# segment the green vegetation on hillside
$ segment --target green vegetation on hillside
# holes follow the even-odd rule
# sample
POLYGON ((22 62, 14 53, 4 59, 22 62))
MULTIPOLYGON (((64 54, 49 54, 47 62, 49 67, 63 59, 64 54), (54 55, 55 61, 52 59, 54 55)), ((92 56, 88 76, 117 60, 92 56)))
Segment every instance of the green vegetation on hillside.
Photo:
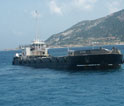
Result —
POLYGON ((53 35, 45 41, 50 45, 55 46, 69 46, 67 45, 73 46, 80 45, 84 46, 91 45, 99 45, 112 44, 116 44, 123 43, 124 41, 124 10, 121 10, 121 11, 111 14, 105 17, 94 20, 89 20, 80 22, 63 32, 56 34, 53 35))

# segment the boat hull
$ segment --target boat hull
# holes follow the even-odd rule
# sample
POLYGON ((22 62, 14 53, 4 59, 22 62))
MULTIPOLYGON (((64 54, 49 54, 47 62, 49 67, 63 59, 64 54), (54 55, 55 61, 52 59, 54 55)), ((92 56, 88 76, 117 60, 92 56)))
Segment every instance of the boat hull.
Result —
POLYGON ((102 54, 98 55, 90 55, 74 56, 70 56, 54 57, 28 57, 24 58, 20 57, 15 57, 13 60, 13 65, 18 65, 34 67, 39 68, 44 68, 61 69, 82 69, 80 70, 85 69, 104 69, 119 68, 121 66, 123 57, 122 54, 102 54))

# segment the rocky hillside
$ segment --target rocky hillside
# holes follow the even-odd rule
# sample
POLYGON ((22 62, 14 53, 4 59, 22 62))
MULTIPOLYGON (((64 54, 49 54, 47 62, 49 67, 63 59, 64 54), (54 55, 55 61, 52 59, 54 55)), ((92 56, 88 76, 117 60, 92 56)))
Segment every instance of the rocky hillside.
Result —
POLYGON ((117 43, 124 42, 124 10, 121 10, 121 11, 111 14, 105 17, 94 20, 88 20, 80 22, 68 29, 63 32, 56 34, 53 35, 45 41, 50 45, 55 46, 76 46, 80 45, 84 46, 89 45, 98 45, 109 44, 113 44, 117 43))

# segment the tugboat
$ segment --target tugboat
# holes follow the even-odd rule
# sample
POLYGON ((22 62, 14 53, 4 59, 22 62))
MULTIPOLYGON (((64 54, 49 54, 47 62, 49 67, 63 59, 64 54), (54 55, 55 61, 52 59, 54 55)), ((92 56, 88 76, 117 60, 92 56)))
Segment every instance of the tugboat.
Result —
POLYGON ((122 60, 123 56, 119 50, 117 48, 113 47, 112 50, 106 49, 101 47, 97 49, 85 50, 68 50, 68 55, 66 56, 60 56, 58 57, 52 56, 48 53, 48 49, 49 49, 47 45, 43 41, 35 40, 33 43, 27 46, 24 46, 22 47, 23 49, 22 53, 16 53, 13 59, 13 65, 29 66, 31 67, 40 68, 44 68, 61 69, 82 69, 106 69, 119 68, 123 62, 122 60))

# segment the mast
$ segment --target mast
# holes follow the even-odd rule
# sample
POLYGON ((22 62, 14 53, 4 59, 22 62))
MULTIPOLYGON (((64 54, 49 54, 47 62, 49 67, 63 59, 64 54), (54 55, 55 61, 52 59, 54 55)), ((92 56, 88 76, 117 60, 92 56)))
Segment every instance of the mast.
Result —
POLYGON ((35 41, 39 41, 39 23, 38 20, 39 22, 39 17, 40 15, 36 9, 35 11, 36 23, 36 32, 35 37, 35 41))

